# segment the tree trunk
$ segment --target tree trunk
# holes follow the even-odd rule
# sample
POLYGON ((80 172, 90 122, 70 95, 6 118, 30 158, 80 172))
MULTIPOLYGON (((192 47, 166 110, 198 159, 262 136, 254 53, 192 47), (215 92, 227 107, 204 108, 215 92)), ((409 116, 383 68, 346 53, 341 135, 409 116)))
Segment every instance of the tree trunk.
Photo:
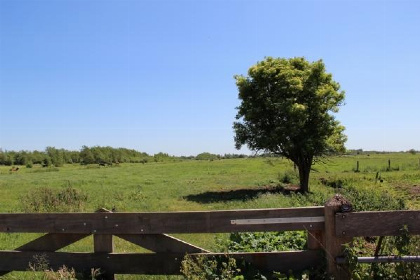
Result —
POLYGON ((301 193, 305 193, 309 192, 309 178, 311 167, 311 162, 301 162, 299 163, 298 164, 299 175, 300 185, 300 191, 301 193))

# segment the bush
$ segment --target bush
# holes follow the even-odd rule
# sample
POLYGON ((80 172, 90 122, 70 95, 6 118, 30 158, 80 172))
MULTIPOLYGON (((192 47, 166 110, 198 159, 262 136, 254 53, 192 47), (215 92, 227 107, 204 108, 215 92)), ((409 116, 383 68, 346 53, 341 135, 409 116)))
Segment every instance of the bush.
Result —
POLYGON ((30 192, 26 195, 22 197, 22 210, 25 212, 78 212, 82 210, 85 202, 87 201, 87 195, 76 189, 71 187, 72 186, 68 186, 60 190, 44 187, 36 189, 30 192))
POLYGON ((193 280, 230 280, 234 279, 237 280, 241 280, 245 278, 240 275, 240 269, 237 268, 236 261, 235 259, 227 257, 218 257, 194 256, 186 255, 183 260, 181 266, 181 272, 185 277, 186 279, 193 280))
POLYGON ((255 232, 235 233, 231 233, 228 241, 224 243, 219 241, 220 246, 226 248, 230 252, 262 252, 285 251, 302 250, 306 248, 307 236, 306 232, 302 231, 288 231, 284 232, 255 232))
POLYGON ((352 203, 354 211, 371 211, 394 210, 402 210, 406 209, 406 206, 404 200, 396 197, 389 193, 380 189, 369 187, 361 187, 347 186, 341 190, 341 194, 352 203))
MULTIPOLYGON (((383 263, 361 264, 357 262, 357 257, 362 254, 372 256, 374 253, 370 246, 366 246, 368 242, 363 238, 358 238, 353 241, 352 246, 346 246, 346 255, 348 260, 348 264, 352 275, 352 279, 374 280, 379 279, 389 280, 398 279, 405 280, 420 279, 420 263, 406 263, 402 262, 398 263, 383 263)), ((385 237, 382 243, 381 249, 379 253, 381 255, 394 255, 398 256, 409 255, 420 255, 420 236, 410 236, 407 228, 405 227, 401 229, 401 235, 396 237, 385 237)))
POLYGON ((299 179, 295 172, 291 170, 288 170, 278 174, 278 179, 280 183, 287 184, 298 184, 296 183, 300 180, 299 179))

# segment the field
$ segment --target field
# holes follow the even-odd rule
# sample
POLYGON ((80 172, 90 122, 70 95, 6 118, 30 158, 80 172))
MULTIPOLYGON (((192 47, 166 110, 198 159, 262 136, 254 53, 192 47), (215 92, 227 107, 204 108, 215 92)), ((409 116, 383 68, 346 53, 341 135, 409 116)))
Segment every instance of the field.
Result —
MULTIPOLYGON (((386 154, 373 153, 326 158, 314 165, 310 181, 310 194, 306 195, 295 194, 291 189, 298 183, 293 166, 290 161, 280 158, 252 158, 205 161, 201 160, 185 160, 139 164, 123 164, 105 167, 96 165, 68 165, 58 168, 45 168, 35 165, 31 169, 20 165, 18 171, 9 171, 10 167, 0 165, 0 213, 34 211, 33 204, 40 201, 45 192, 62 191, 69 189, 75 189, 82 199, 72 208, 60 205, 51 210, 93 212, 99 208, 113 209, 118 212, 138 212, 239 209, 286 207, 321 205, 336 192, 346 193, 346 189, 351 187, 365 193, 387 194, 391 197, 403 200, 408 209, 420 209, 420 155, 406 153, 392 153, 386 154)), ((215 235, 202 234, 200 235, 177 235, 177 237, 210 250, 220 250, 215 241, 215 235)), ((0 250, 14 249, 28 241, 36 235, 0 234, 0 250)), ((65 250, 72 251, 92 251, 91 239, 79 241, 65 250)), ((116 250, 122 252, 141 252, 140 248, 131 245, 121 240, 116 240, 116 250)), ((1 279, 22 279, 23 273, 12 273, 1 279)), ((120 279, 166 279, 166 277, 132 277, 126 276, 120 279)), ((390 205, 384 199, 382 209, 386 209, 390 205)), ((217 238, 227 238, 227 235, 221 234, 217 238)), ((41 207, 37 211, 49 211, 41 207)), ((360 206, 358 210, 369 210, 360 206)))

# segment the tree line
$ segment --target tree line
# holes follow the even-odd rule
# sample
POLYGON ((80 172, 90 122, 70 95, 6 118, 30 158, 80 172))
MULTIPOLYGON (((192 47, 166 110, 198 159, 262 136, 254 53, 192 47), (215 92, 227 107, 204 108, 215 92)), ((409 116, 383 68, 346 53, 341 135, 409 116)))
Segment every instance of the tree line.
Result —
POLYGON ((146 153, 137 151, 132 149, 122 148, 102 147, 98 146, 92 147, 83 146, 80 151, 74 151, 63 149, 58 149, 54 147, 48 147, 43 151, 4 151, 0 150, 0 165, 25 165, 29 167, 35 164, 40 164, 44 166, 52 166, 60 167, 66 164, 73 164, 77 163, 82 164, 108 164, 128 162, 130 163, 147 162, 151 156, 146 153))
POLYGON ((4 151, 0 149, 0 165, 12 166, 13 165, 21 165, 31 167, 36 163, 45 167, 51 166, 60 167, 66 164, 80 164, 84 165, 91 164, 109 165, 123 163, 140 163, 144 164, 148 162, 164 162, 178 160, 214 160, 221 159, 244 158, 249 156, 242 154, 231 154, 219 155, 206 152, 193 156, 183 156, 177 157, 162 152, 152 155, 132 149, 95 146, 93 147, 83 146, 80 151, 75 151, 64 149, 60 149, 53 147, 48 147, 43 151, 4 151))

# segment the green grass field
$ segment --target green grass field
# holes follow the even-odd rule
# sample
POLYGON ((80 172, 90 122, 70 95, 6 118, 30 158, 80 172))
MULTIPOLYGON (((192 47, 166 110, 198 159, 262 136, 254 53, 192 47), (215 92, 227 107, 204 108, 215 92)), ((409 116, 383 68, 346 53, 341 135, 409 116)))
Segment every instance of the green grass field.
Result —
MULTIPOLYGON (((375 154, 367 154, 326 158, 313 166, 310 182, 310 194, 304 196, 287 192, 278 186, 287 188, 288 184, 280 182, 290 181, 289 185, 298 183, 292 164, 288 160, 279 158, 252 158, 205 161, 189 160, 173 162, 138 164, 123 164, 111 167, 68 165, 58 168, 43 168, 37 165, 30 169, 19 165, 19 171, 11 172, 9 167, 0 165, 0 212, 5 213, 23 212, 30 209, 29 205, 39 189, 46 188, 59 191, 70 187, 79 191, 85 198, 76 210, 84 212, 92 212, 101 207, 123 212, 178 211, 294 207, 310 205, 320 205, 337 192, 345 192, 346 188, 352 187, 367 192, 387 193, 396 199, 403 199, 408 209, 420 209, 420 155, 405 153, 375 154), (355 172, 358 160, 360 172, 355 172)), ((12 249, 31 240, 38 235, 30 234, 0 234, 0 250, 12 249)), ((198 235, 177 235, 179 238, 211 250, 217 250, 215 235, 202 234, 198 235)), ((65 249, 69 251, 92 251, 91 239, 85 239, 65 249)), ((138 252, 143 250, 126 242, 116 239, 116 252, 138 252)), ((32 279, 33 275, 18 273, 12 273, 0 279, 32 279)), ((166 277, 125 276, 120 279, 166 279, 166 277)), ((226 234, 219 234, 218 238, 227 238, 226 234)), ((382 209, 386 209, 389 204, 385 202, 382 209)))

